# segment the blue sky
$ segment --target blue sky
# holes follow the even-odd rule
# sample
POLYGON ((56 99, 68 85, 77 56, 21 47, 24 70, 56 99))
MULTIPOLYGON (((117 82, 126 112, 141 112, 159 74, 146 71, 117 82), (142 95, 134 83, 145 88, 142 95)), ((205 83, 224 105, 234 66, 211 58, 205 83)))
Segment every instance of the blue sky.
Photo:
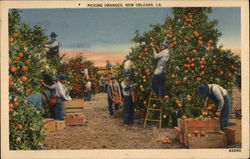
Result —
MULTIPOLYGON (((67 9, 22 9, 21 15, 24 21, 32 26, 39 25, 44 28, 47 35, 49 36, 51 32, 56 32, 56 33, 61 44, 61 52, 62 54, 66 53, 69 57, 79 54, 86 57, 91 60, 93 60, 96 65, 104 65, 107 59, 114 63, 121 62, 128 53, 133 45, 131 40, 134 36, 135 31, 138 30, 142 33, 150 29, 149 24, 163 24, 167 15, 173 16, 171 8, 86 8, 72 9, 67 9)), ((219 8, 214 6, 212 14, 209 15, 209 19, 212 20, 216 19, 219 23, 217 27, 222 34, 219 43, 235 52, 235 53, 240 54, 240 8, 236 7, 232 8, 228 7, 219 8)))
MULTIPOLYGON (((117 48, 132 46, 130 40, 133 37, 136 30, 143 32, 148 30, 150 24, 160 24, 164 23, 165 17, 172 14, 170 8, 122 8, 98 8, 94 9, 86 8, 82 9, 26 9, 21 11, 23 11, 21 15, 25 22, 31 25, 40 25, 46 30, 46 34, 49 35, 53 31, 57 33, 63 48, 77 48, 94 49, 109 48, 116 45, 117 48)), ((227 46, 240 47, 240 8, 224 8, 213 8, 213 13, 208 17, 211 19, 217 19, 219 22, 218 29, 222 32, 221 43, 227 46)))

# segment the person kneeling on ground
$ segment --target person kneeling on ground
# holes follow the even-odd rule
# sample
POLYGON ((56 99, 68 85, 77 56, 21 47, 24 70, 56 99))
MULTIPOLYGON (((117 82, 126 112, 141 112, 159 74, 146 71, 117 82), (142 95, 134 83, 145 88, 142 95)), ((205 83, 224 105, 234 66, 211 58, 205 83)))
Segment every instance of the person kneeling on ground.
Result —
POLYGON ((204 98, 208 97, 215 101, 218 106, 217 112, 220 117, 220 125, 222 131, 224 128, 224 127, 230 126, 229 121, 231 105, 231 101, 229 96, 226 90, 222 87, 216 84, 214 84, 200 83, 197 89, 198 91, 198 95, 204 98))

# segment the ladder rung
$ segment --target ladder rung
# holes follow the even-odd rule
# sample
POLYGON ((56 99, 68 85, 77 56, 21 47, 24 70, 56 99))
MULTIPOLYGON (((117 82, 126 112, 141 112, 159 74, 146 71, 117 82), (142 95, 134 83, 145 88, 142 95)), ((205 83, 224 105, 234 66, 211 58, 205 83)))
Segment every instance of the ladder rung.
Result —
POLYGON ((148 121, 153 121, 160 122, 160 120, 150 119, 144 119, 148 121))
POLYGON ((147 110, 157 111, 161 111, 161 109, 156 109, 150 108, 147 110))

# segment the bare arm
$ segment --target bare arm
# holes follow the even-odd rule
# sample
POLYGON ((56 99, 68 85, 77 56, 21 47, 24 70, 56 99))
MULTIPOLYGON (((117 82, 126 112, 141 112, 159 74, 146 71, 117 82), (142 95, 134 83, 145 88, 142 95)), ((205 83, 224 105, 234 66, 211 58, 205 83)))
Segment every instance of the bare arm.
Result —
POLYGON ((41 84, 45 87, 51 90, 53 89, 53 88, 42 81, 41 84))

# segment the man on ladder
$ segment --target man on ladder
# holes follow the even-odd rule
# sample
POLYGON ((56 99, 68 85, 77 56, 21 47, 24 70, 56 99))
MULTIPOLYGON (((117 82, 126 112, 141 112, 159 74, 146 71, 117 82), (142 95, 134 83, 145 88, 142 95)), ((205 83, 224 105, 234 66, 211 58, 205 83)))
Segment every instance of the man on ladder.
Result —
POLYGON ((154 58, 158 60, 157 66, 155 70, 152 82, 152 88, 156 96, 155 98, 152 92, 151 92, 149 100, 148 105, 146 116, 144 124, 144 127, 146 127, 147 120, 148 121, 160 122, 159 123, 159 128, 161 128, 162 118, 162 109, 161 107, 162 103, 162 99, 164 95, 164 86, 166 78, 165 76, 164 69, 168 60, 170 56, 168 48, 169 48, 169 45, 167 41, 164 41, 161 45, 161 51, 158 53, 156 53, 156 50, 154 45, 152 45, 152 47, 154 54, 154 58), (150 115, 148 114, 152 111, 158 112, 160 113, 159 117, 160 115, 159 119, 150 119, 149 117, 150 115))
POLYGON ((167 41, 166 41, 161 44, 161 51, 158 53, 156 53, 156 50, 154 46, 152 46, 152 48, 154 52, 154 58, 158 60, 157 66, 155 70, 152 82, 152 87, 155 94, 157 96, 161 98, 164 96, 164 86, 166 78, 165 76, 164 69, 166 65, 167 61, 168 61, 170 56, 168 48, 169 48, 169 45, 167 41))

